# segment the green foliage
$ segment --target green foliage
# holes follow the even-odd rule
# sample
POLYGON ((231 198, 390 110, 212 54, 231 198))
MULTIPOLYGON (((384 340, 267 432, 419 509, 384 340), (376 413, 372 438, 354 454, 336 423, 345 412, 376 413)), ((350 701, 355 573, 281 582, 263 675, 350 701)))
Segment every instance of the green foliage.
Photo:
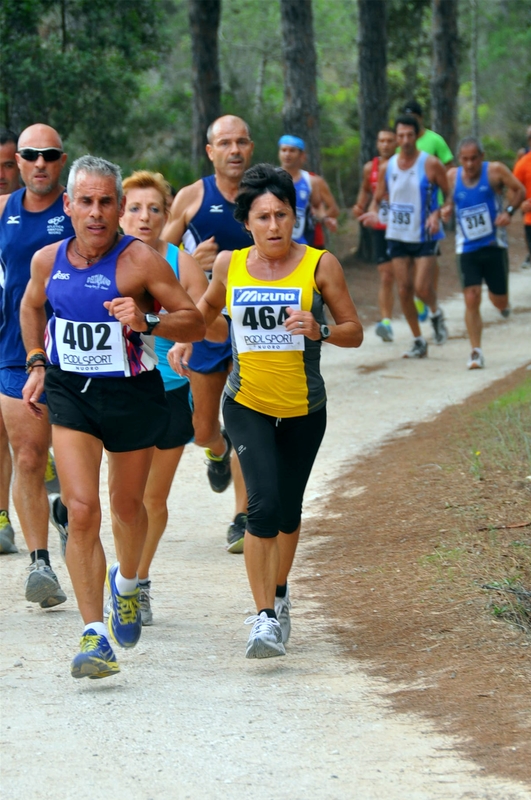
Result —
POLYGON ((73 143, 79 142, 83 150, 90 150, 111 157, 121 153, 133 152, 134 146, 129 126, 132 103, 139 91, 139 74, 157 63, 166 48, 161 24, 163 4, 154 0, 128 0, 127 4, 110 3, 100 0, 4 0, 0 8, 1 75, 0 80, 0 115, 5 125, 19 130, 36 121, 46 122, 56 127, 65 138, 71 137, 73 143))
MULTIPOLYGON (((514 162, 514 151, 524 143, 525 129, 530 120, 531 74, 531 3, 526 0, 481 0, 478 21, 478 79, 479 101, 483 111, 480 117, 480 132, 482 136, 489 136, 499 140, 502 147, 512 152, 509 162, 514 162)), ((471 112, 470 93, 467 84, 470 74, 468 51, 470 40, 470 4, 463 1, 460 6, 460 34, 463 44, 462 53, 459 125, 462 136, 470 131, 471 112)))
MULTIPOLYGON (((190 163, 192 117, 191 50, 187 0, 130 0, 126 3, 110 3, 105 0, 2 0, 0 7, 0 124, 20 129, 38 120, 52 124, 63 134, 70 157, 91 151, 118 161, 126 173, 139 166, 162 170, 177 188, 195 178, 190 163)), ((223 112, 240 114, 250 123, 255 144, 255 160, 277 161, 277 140, 282 131, 283 79, 279 0, 267 3, 256 0, 223 0, 219 37, 223 112)), ((351 0, 312 0, 318 67, 318 90, 323 172, 340 203, 352 204, 359 184, 359 122, 357 106, 357 4, 351 0)), ((480 124, 490 157, 511 164, 514 150, 521 145, 524 127, 528 120, 531 91, 531 2, 518 0, 482 0, 479 27, 480 124)), ((388 78, 391 121, 407 98, 414 96, 425 108, 428 125, 430 114, 431 37, 431 0, 388 0, 388 78)), ((461 136, 470 131, 472 115, 468 56, 470 24, 468 0, 460 0, 459 23, 462 48, 459 118, 461 136)))

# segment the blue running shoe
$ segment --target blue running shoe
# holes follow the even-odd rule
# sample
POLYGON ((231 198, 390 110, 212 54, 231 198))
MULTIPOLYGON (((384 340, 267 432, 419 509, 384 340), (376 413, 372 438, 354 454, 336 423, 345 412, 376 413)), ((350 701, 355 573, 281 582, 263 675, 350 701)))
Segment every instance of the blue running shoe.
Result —
POLYGON ((71 666, 71 675, 75 678, 83 678, 98 679, 112 676, 120 671, 115 655, 106 637, 98 634, 92 629, 88 629, 83 635, 80 642, 80 651, 73 660, 71 666))
POLYGON ((393 330, 389 319, 387 318, 381 320, 376 326, 375 332, 377 336, 381 337, 384 342, 394 342, 394 337, 393 330))
POLYGON ((418 318, 419 322, 423 322, 427 319, 429 310, 423 301, 415 297, 415 300, 414 300, 417 311, 418 318))
POLYGON ((118 593, 115 581, 119 565, 116 563, 108 568, 106 581, 110 594, 111 607, 108 622, 109 631, 114 640, 121 646, 125 648, 135 647, 140 637, 142 628, 142 621, 139 600, 139 586, 133 592, 122 595, 118 593))

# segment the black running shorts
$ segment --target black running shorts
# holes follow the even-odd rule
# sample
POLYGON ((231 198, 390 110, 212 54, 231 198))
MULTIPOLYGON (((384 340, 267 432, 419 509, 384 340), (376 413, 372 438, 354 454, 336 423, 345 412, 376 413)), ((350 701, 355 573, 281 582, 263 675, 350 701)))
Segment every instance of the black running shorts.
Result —
POLYGON ((389 262, 390 258, 387 251, 387 242, 385 229, 372 229, 373 243, 373 256, 377 265, 384 263, 389 262))
POLYGON ((457 258, 457 265, 462 287, 480 286, 484 280, 490 292, 495 295, 506 295, 508 291, 508 273, 509 269, 507 248, 495 246, 486 246, 470 252, 459 254, 457 258))
POLYGON ((192 405, 191 400, 190 385, 187 383, 175 389, 165 392, 169 410, 169 420, 168 425, 164 434, 157 443, 157 448, 161 450, 167 450, 183 446, 187 444, 193 439, 194 431, 192 420, 192 405))
POLYGON ((101 440, 109 452, 127 452, 155 446, 167 429, 169 417, 168 405, 160 372, 155 369, 130 378, 96 377, 91 379, 85 374, 80 375, 64 371, 57 366, 49 366, 46 371, 45 381, 50 423, 89 434, 101 440))
POLYGON ((411 258, 415 259, 423 257, 438 255, 440 252, 438 245, 438 241, 416 242, 411 243, 396 240, 388 239, 387 244, 388 257, 392 259, 397 258, 411 258))

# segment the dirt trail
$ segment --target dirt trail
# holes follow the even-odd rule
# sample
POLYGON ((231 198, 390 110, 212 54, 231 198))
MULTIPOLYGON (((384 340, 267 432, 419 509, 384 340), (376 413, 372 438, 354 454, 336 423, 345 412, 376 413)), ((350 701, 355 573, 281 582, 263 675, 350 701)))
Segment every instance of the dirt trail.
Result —
MULTIPOLYGON (((51 532, 51 560, 70 599, 55 611, 43 612, 24 602, 22 590, 28 553, 0 559, 2 630, 1 660, 2 700, 1 784, 3 800, 52 798, 158 800, 165 798, 235 798, 318 800, 351 798, 405 800, 521 800, 531 797, 530 788, 515 782, 482 776, 476 765, 455 755, 455 739, 438 734, 424 719, 392 713, 385 698, 387 685, 368 676, 345 657, 327 622, 326 597, 300 593, 298 580, 311 570, 305 556, 311 546, 303 541, 291 580, 293 607, 293 633, 287 658, 254 663, 243 658, 248 630, 242 623, 252 607, 242 558, 224 552, 225 527, 232 514, 232 492, 217 497, 208 489, 200 450, 188 447, 172 491, 169 526, 152 571, 155 626, 145 629, 137 649, 119 653, 122 673, 104 682, 73 682, 68 666, 82 628, 66 570, 61 561, 55 531, 51 532)), ((531 360, 531 272, 511 274, 514 313, 507 323, 485 305, 484 348, 488 369, 470 373, 464 368, 469 348, 463 336, 461 297, 445 303, 452 339, 442 348, 431 347, 429 359, 411 363, 398 357, 410 341, 404 322, 396 324, 396 344, 384 345, 368 330, 365 345, 356 353, 325 346, 323 359, 329 397, 329 427, 308 491, 305 515, 318 515, 328 484, 348 463, 407 425, 433 416, 531 360)), ((104 521, 103 536, 109 559, 113 557, 107 498, 103 490, 104 521)))

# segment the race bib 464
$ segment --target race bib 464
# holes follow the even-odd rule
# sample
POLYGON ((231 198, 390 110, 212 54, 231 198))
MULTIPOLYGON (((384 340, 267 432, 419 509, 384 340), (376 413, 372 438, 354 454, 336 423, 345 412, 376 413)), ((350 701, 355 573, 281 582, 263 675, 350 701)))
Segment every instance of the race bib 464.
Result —
POLYGON ((288 317, 287 309, 301 310, 302 288, 238 287, 234 287, 232 293, 231 311, 232 315, 232 335, 239 353, 263 351, 284 351, 305 350, 304 335, 289 333, 285 328, 285 322, 288 317))

